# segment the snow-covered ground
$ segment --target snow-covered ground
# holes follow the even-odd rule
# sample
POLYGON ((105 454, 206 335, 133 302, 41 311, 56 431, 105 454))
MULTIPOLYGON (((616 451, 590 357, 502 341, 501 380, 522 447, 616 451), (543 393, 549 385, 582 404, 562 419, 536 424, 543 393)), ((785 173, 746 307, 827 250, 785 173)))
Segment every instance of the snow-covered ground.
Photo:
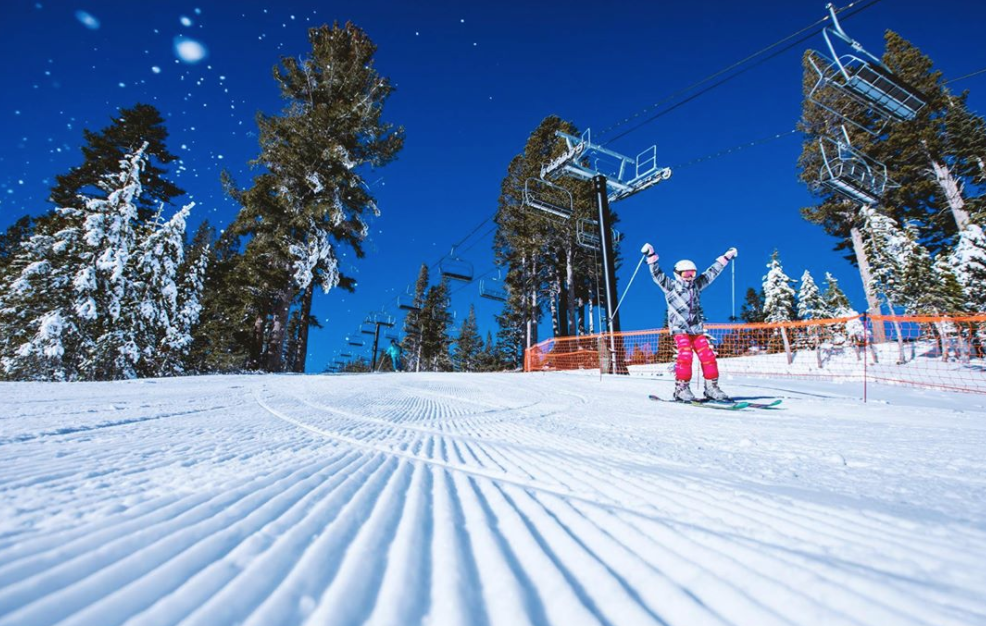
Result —
POLYGON ((986 624, 986 397, 873 385, 867 405, 859 402, 859 384, 731 379, 725 391, 744 397, 784 397, 783 410, 721 411, 648 401, 648 392, 670 396, 670 383, 642 378, 555 374, 402 374, 347 376, 238 376, 73 384, 4 383, 0 393, 0 624, 332 624, 785 624, 986 624))

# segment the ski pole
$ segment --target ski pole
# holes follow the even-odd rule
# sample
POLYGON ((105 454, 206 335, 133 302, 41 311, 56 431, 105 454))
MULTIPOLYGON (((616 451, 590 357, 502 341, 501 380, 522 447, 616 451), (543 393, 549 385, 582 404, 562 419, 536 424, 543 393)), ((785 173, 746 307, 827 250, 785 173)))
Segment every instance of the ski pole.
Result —
POLYGON ((618 311, 630 288, 643 262, 646 257, 646 254, 643 254, 640 259, 632 276, 623 294, 620 299, 616 308, 613 312, 613 318, 618 311))

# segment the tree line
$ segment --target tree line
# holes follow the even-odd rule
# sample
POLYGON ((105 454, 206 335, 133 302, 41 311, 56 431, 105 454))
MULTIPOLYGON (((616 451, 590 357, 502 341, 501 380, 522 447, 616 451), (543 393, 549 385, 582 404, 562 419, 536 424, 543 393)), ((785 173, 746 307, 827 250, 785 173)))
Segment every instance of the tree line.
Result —
POLYGON ((21 380, 100 380, 147 376, 252 370, 275 372, 305 370, 309 328, 320 326, 311 309, 316 290, 355 289, 355 282, 340 259, 345 249, 363 259, 369 218, 381 214, 363 174, 395 160, 404 143, 404 129, 383 120, 383 109, 395 87, 374 66, 375 45, 362 29, 351 23, 313 28, 307 33, 311 50, 301 58, 283 57, 272 71, 285 105, 279 115, 258 114, 259 152, 251 164, 261 171, 244 187, 223 171, 224 188, 241 206, 232 224, 219 233, 205 220, 189 242, 184 229, 193 204, 175 210, 172 201, 185 192, 168 179, 168 166, 178 159, 166 149, 167 132, 160 111, 145 103, 122 109, 106 129, 84 132, 83 163, 56 177, 49 199, 55 208, 36 218, 22 217, 0 237, 0 377, 21 380))

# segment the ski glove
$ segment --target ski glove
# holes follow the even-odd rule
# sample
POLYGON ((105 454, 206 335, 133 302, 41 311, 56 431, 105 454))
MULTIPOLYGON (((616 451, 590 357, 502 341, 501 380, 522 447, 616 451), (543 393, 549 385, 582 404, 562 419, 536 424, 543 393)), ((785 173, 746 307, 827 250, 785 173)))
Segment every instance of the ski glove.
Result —
POLYGON ((647 256, 647 264, 652 265, 658 261, 658 255, 656 254, 652 245, 647 242, 641 249, 641 253, 647 256))
POLYGON ((723 265, 727 265, 729 261, 737 256, 738 252, 735 247, 731 247, 721 256, 717 260, 723 265))

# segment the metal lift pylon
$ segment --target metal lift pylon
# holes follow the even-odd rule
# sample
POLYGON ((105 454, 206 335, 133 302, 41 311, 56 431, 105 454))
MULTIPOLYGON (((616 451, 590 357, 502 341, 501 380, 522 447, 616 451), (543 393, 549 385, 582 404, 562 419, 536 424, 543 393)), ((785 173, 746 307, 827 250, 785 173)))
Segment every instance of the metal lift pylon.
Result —
POLYGON ((670 178, 672 172, 669 167, 658 167, 655 145, 631 158, 592 142, 590 128, 578 137, 558 130, 555 134, 565 142, 565 151, 558 157, 541 167, 541 177, 546 180, 566 175, 593 182, 599 214, 602 259, 605 279, 607 318, 607 327, 609 334, 609 358, 601 361, 601 369, 620 374, 628 374, 622 347, 618 350, 616 344, 616 334, 620 332, 618 312, 614 307, 618 298, 616 284, 613 242, 613 233, 610 217, 609 203, 621 200, 670 178))

